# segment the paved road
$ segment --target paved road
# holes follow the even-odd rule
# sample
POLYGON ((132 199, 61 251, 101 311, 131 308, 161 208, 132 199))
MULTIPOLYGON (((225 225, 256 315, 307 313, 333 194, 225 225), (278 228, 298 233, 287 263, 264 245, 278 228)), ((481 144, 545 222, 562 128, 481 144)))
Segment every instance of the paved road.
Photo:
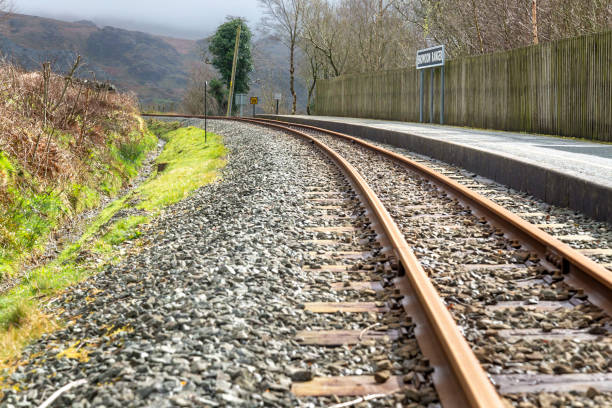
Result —
POLYGON ((422 137, 442 140, 502 155, 562 172, 605 186, 612 187, 612 145, 550 136, 498 131, 482 130, 448 126, 368 119, 320 116, 301 116, 296 117, 323 121, 340 122, 407 133, 422 137))

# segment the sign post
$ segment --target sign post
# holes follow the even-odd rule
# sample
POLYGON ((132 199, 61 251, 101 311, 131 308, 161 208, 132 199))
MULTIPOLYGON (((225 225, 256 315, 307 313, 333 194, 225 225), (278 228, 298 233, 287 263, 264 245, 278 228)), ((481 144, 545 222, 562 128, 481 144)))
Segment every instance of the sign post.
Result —
POLYGON ((274 98, 276 102, 276 110, 275 112, 277 116, 279 113, 279 101, 281 100, 282 96, 282 94, 280 93, 275 93, 274 96, 274 98))
POLYGON ((430 71, 430 114, 429 119, 430 123, 433 123, 434 109, 434 71, 432 68, 430 71))
POLYGON ((423 113, 424 93, 424 89, 423 85, 424 79, 424 70, 420 70, 420 93, 419 114, 419 122, 422 123, 423 121, 423 113))
POLYGON ((255 117, 255 110, 256 106, 258 103, 258 98, 256 97, 251 97, 250 100, 250 104, 252 105, 253 109, 253 117, 255 117))
POLYGON ((433 103, 434 91, 434 68, 439 66, 441 69, 440 112, 440 124, 444 124, 444 74, 445 52, 444 44, 416 51, 417 52, 416 61, 416 69, 420 71, 420 104, 419 102, 420 112, 419 119, 422 124, 423 120, 424 88, 424 69, 431 68, 430 73, 430 123, 433 123, 434 101, 433 103))
POLYGON ((444 116, 445 100, 444 102, 445 95, 444 86, 445 88, 444 68, 444 66, 441 66, 441 99, 440 104, 441 102, 440 117, 440 124, 444 124, 444 116))

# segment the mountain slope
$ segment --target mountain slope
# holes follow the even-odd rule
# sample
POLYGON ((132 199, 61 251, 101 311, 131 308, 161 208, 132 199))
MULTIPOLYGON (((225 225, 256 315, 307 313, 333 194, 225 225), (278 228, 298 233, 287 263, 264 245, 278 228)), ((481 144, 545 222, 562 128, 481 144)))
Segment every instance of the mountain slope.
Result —
POLYGON ((30 70, 39 68, 44 61, 52 61, 54 69, 59 72, 64 72, 72 65, 78 53, 84 57, 84 65, 81 69, 81 76, 93 71, 97 79, 113 81, 121 90, 131 90, 137 93, 141 102, 146 105, 168 101, 180 101, 189 76, 190 64, 197 62, 200 55, 195 41, 165 38, 135 31, 131 31, 109 27, 100 28, 87 21, 71 23, 51 19, 22 15, 12 15, 0 27, 0 52, 8 59, 30 70))
MULTIPOLYGON (((94 75, 97 80, 113 82, 119 90, 136 92, 142 105, 155 107, 180 103, 187 86, 192 66, 201 62, 201 49, 207 48, 207 40, 196 41, 152 35, 146 33, 109 27, 99 28, 91 21, 68 22, 26 15, 12 15, 4 21, 0 21, 0 55, 28 70, 40 70, 42 62, 51 61, 54 71, 62 73, 69 71, 78 55, 82 56, 82 65, 79 71, 79 76, 88 77, 94 75)), ((273 97, 274 93, 282 93, 281 110, 286 111, 290 108, 288 53, 287 48, 272 39, 264 37, 254 42, 252 50, 255 70, 251 75, 251 95, 260 97, 261 101, 257 111, 271 110, 274 105, 273 97)), ((296 76, 296 91, 298 95, 298 110, 305 111, 306 91, 301 80, 296 76)))

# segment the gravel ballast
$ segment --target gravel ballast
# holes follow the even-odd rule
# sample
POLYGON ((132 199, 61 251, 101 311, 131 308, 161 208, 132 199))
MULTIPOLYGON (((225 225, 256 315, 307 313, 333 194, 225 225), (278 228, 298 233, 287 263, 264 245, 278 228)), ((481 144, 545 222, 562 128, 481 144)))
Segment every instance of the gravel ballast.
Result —
MULTIPOLYGON (((408 374, 416 366, 420 370, 413 380, 417 391, 377 399, 358 406, 438 406, 427 363, 418 350, 410 352, 410 359, 395 353, 397 347, 386 342, 366 342, 354 347, 329 348, 299 345, 294 338, 299 330, 327 328, 363 330, 382 318, 375 313, 348 313, 314 314, 303 309, 306 302, 371 301, 381 300, 375 293, 328 290, 331 281, 343 277, 305 272, 303 266, 316 268, 339 261, 323 258, 328 249, 313 245, 307 240, 335 238, 327 234, 305 233, 306 227, 316 226, 321 212, 309 206, 305 192, 309 186, 328 186, 330 190, 350 191, 335 166, 309 145, 290 136, 251 125, 210 120, 208 129, 223 136, 230 153, 220 180, 195 192, 192 196, 171 207, 155 222, 147 227, 137 249, 116 267, 110 267, 53 301, 50 312, 59 313, 66 327, 35 342, 24 351, 23 362, 7 380, 2 407, 37 406, 62 386, 83 378, 88 382, 63 394, 55 406, 156 407, 185 406, 323 406, 352 399, 297 398, 289 392, 292 382, 320 375, 374 375, 373 359, 389 358, 391 374, 408 374)), ((356 200, 349 200, 345 210, 354 222, 365 224, 362 208, 356 200)), ((413 326, 408 326, 399 346, 413 344, 413 326)), ((372 272, 382 276, 390 262, 382 257, 372 272)), ((367 251, 377 250, 367 231, 360 236, 367 251)), ((187 121, 198 126, 202 121, 187 121)))
MULTIPOLYGON (((612 321, 601 309, 589 303, 586 296, 563 282, 563 276, 542 266, 540 261, 487 224, 482 222, 458 202, 395 162, 358 145, 318 132, 308 131, 353 164, 385 204, 449 308, 483 366, 491 375, 508 374, 538 375, 545 374, 609 373, 612 354, 610 325, 612 321), (563 334, 563 330, 576 330, 578 334, 592 335, 584 339, 571 335, 550 340, 541 340, 537 337, 552 332, 563 334), (535 336, 509 336, 503 331, 533 328, 535 336), (508 265, 501 268, 486 268, 500 264, 508 265)), ((562 222, 568 232, 592 234, 594 243, 606 247, 610 231, 605 224, 589 221, 579 225, 560 209, 543 208, 521 196, 515 199, 508 190, 503 200, 500 194, 489 193, 500 202, 513 203, 512 211, 544 212, 541 222, 562 222)), ((507 395, 514 405, 523 407, 542 406, 583 406, 591 407, 612 405, 612 393, 592 390, 585 392, 563 392, 507 395)), ((447 167, 446 174, 461 181, 474 179, 458 170, 447 167)), ((399 153, 411 155, 400 149, 392 149, 399 153)), ((439 162, 436 167, 445 169, 439 162)))

